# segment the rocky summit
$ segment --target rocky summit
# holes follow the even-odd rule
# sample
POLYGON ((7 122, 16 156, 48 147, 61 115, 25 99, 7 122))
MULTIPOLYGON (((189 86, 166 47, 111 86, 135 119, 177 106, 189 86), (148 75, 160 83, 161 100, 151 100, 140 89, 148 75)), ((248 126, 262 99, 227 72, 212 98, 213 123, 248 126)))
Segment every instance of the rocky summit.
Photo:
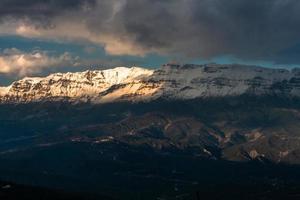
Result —
POLYGON ((236 96, 244 95, 273 96, 300 97, 300 69, 294 69, 290 71, 285 69, 273 69, 260 67, 239 65, 235 64, 231 65, 220 65, 216 64, 194 65, 189 64, 183 65, 167 64, 156 70, 137 67, 119 67, 112 69, 71 73, 60 73, 52 74, 46 77, 37 77, 33 78, 27 77, 21 80, 14 82, 9 86, 0 88, 0 99, 2 103, 21 103, 41 101, 57 101, 61 100, 75 102, 86 102, 99 103, 125 101, 149 101, 161 98, 174 100, 183 99, 189 99, 215 97, 236 96))

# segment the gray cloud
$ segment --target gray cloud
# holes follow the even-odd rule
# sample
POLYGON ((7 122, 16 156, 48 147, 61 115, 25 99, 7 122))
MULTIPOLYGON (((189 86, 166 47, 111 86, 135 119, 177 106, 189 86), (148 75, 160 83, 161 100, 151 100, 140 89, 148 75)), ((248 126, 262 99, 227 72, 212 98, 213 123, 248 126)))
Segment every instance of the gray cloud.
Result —
MULTIPOLYGON (((94 0, 77 0, 73 1, 63 0, 31 0, 27 1, 19 0, 5 0, 0 2, 0 17, 9 16, 17 18, 23 17, 28 18, 34 23, 44 23, 44 17, 52 25, 51 29, 56 29, 57 34, 60 38, 64 34, 68 37, 77 39, 81 37, 87 40, 104 45, 108 53, 115 54, 122 54, 143 55, 151 52, 170 55, 177 55, 195 58, 210 58, 218 56, 230 55, 240 59, 273 61, 286 64, 288 60, 293 60, 293 63, 300 63, 300 57, 296 52, 288 53, 300 43, 300 0, 232 0, 228 1, 222 0, 94 0), (64 24, 74 24, 72 28, 80 33, 76 34, 57 28, 64 27, 64 24), (81 28, 75 29, 75 24, 81 28)), ((46 33, 42 26, 37 29, 42 32, 35 37, 41 37, 48 34, 48 37, 55 37, 56 33, 46 33)))
POLYGON ((4 22, 8 20, 15 19, 20 20, 24 22, 30 22, 35 24, 32 24, 38 28, 53 28, 56 24, 51 23, 53 17, 60 15, 66 12, 80 12, 87 8, 92 7, 96 4, 96 0, 25 0, 27 1, 19 0, 1 0, 0 5, 0 13, 1 21, 4 22))
POLYGON ((252 1, 246 0, 233 0, 229 1, 219 0, 188 0, 184 1, 144 1, 128 1, 121 14, 124 21, 126 31, 133 36, 138 44, 148 47, 152 47, 152 45, 157 49, 161 49, 166 52, 179 53, 183 52, 188 56, 209 58, 222 55, 231 55, 245 59, 276 59, 281 56, 281 52, 285 49, 300 42, 300 1, 294 0, 256 0, 252 1))
POLYGON ((69 10, 76 10, 81 9, 85 6, 91 6, 95 4, 97 2, 94 0, 39 0, 25 0, 27 1, 19 0, 1 0, 0 5, 0 15, 3 16, 25 17, 44 16, 53 16, 69 10))
POLYGON ((0 74, 8 74, 20 77, 37 73, 43 71, 48 68, 53 68, 69 66, 76 66, 81 63, 79 63, 79 58, 73 57, 70 53, 66 52, 61 55, 51 55, 48 51, 35 50, 31 52, 24 52, 20 50, 15 48, 10 49, 4 49, 0 54, 0 74))

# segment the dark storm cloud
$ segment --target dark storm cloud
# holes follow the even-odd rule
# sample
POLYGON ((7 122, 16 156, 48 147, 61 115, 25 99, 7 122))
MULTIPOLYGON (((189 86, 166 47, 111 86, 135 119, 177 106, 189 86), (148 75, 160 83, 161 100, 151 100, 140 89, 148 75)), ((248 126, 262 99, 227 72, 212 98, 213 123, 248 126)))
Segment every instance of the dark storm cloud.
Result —
MULTIPOLYGON (((230 55, 241 59, 274 61, 283 63, 290 59, 295 63, 300 63, 300 56, 293 49, 299 52, 299 48, 294 48, 300 45, 300 0, 294 0, 169 0, 75 0, 71 1, 67 0, 2 0, 0 4, 0 16, 13 16, 17 17, 24 16, 31 18, 38 16, 44 16, 50 21, 61 16, 61 21, 71 21, 84 24, 89 32, 96 36, 107 35, 116 38, 121 42, 127 40, 131 42, 133 46, 143 50, 147 53, 152 52, 170 55, 176 55, 180 54, 188 57, 203 58, 210 58, 218 56, 230 55), (89 12, 83 11, 82 5, 87 4, 91 5, 89 12), (66 11, 73 14, 65 15, 66 11)), ((43 23, 44 19, 39 21, 43 23)))
POLYGON ((9 16, 20 17, 25 16, 29 17, 36 16, 51 16, 56 15, 69 9, 79 9, 82 5, 95 3, 95 0, 1 0, 0 3, 0 16, 9 16))
POLYGON ((207 58, 223 55, 232 55, 240 58, 251 59, 277 59, 277 57, 283 56, 282 51, 300 42, 300 1, 296 0, 232 0, 228 1, 222 0, 197 0, 175 1, 137 1, 128 1, 122 12, 122 18, 127 32, 132 35, 138 43, 148 47, 154 46, 156 48, 177 53, 184 52, 186 55, 194 57, 201 56, 207 58))
POLYGON ((49 28, 49 26, 54 26, 54 24, 51 24, 51 18, 64 13, 65 12, 82 10, 83 6, 85 5, 89 6, 94 5, 96 0, 0 0, 0 17, 5 20, 9 17, 29 21, 27 20, 31 20, 36 26, 40 26, 43 28, 49 28))

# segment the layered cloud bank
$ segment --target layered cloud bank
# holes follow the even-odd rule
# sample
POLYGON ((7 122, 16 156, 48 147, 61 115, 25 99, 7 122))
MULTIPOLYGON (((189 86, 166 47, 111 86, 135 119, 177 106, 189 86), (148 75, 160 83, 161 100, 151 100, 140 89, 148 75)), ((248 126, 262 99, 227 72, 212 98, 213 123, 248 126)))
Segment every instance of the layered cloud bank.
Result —
POLYGON ((19 0, 5 0, 0 2, 1 34, 14 34, 26 37, 40 38, 81 42, 92 42, 103 46, 108 54, 115 55, 128 55, 143 56, 149 53, 157 53, 163 55, 179 55, 198 58, 210 58, 218 56, 230 55, 241 59, 264 60, 282 63, 299 63, 300 23, 300 2, 296 0, 261 0, 257 1, 241 0, 226 1, 222 0, 99 0, 76 0, 72 1, 52 0, 31 0, 27 1, 19 0))
POLYGON ((37 50, 30 52, 24 52, 14 48, 10 49, 6 49, 0 53, 0 73, 5 74, 15 74, 19 76, 24 76, 29 74, 35 73, 44 69, 47 68, 62 66, 74 66, 78 65, 77 59, 73 57, 67 52, 61 55, 50 55, 49 52, 37 50))

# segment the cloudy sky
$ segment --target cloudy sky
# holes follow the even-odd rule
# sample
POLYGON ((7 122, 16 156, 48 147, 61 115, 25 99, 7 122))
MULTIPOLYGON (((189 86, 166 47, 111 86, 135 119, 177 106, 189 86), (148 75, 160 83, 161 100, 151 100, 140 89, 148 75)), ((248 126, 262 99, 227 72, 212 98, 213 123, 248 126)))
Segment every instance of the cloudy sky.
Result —
POLYGON ((165 62, 196 63, 214 62, 221 63, 240 63, 290 68, 300 65, 300 0, 162 0, 4 0, 0 0, 0 84, 7 84, 13 80, 26 76, 44 75, 50 73, 60 71, 78 71, 91 68, 98 69, 107 67, 124 65, 125 66, 137 65, 149 67, 158 67, 165 62))

